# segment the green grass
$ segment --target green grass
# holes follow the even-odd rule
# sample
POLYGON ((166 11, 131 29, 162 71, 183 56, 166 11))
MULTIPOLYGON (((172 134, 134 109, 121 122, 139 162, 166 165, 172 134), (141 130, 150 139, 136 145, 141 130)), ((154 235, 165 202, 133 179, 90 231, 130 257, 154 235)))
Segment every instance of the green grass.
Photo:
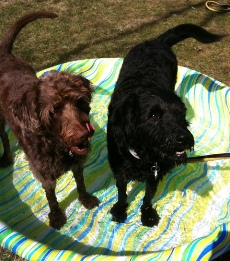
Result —
MULTIPOLYGON (((160 34, 169 28, 181 23, 194 23, 205 27, 213 32, 226 34, 229 30, 229 23, 230 13, 221 14, 212 12, 206 9, 204 5, 205 1, 165 0, 147 0, 143 2, 142 0, 108 0, 104 1, 72 0, 63 1, 53 0, 27 0, 23 1, 5 0, 1 0, 0 7, 1 11, 0 22, 0 38, 15 19, 26 13, 37 10, 48 10, 58 13, 59 17, 53 20, 47 19, 43 19, 32 23, 23 29, 16 41, 14 47, 14 53, 23 57, 37 70, 39 70, 61 63, 73 60, 100 57, 122 57, 127 53, 128 49, 140 42, 154 37, 160 34)), ((192 39, 189 39, 176 45, 173 49, 177 55, 180 65, 189 67, 199 71, 230 85, 230 54, 229 50, 230 42, 230 37, 226 37, 221 42, 207 45, 199 43, 192 39)))
POLYGON ((0 247, 0 261, 26 261, 26 259, 25 259, 13 254, 13 253, 8 250, 4 249, 5 248, 0 247))
MULTIPOLYGON (((16 41, 14 47, 14 54, 23 57, 38 71, 60 63, 81 59, 101 57, 124 57, 128 50, 133 46, 145 40, 153 38, 168 29, 181 23, 193 23, 200 25, 213 32, 225 34, 229 32, 229 23, 230 13, 214 13, 206 9, 204 5, 205 1, 179 0, 99 0, 95 1, 83 0, 0 0, 0 39, 12 23, 22 15, 32 11, 45 10, 55 12, 60 16, 54 20, 48 19, 44 19, 33 22, 23 29, 16 41)), ((188 67, 206 74, 230 86, 230 37, 225 37, 222 41, 214 44, 204 45, 191 39, 182 42, 173 47, 178 59, 180 65, 188 67)), ((0 260, 16 260, 12 256, 8 259, 2 255, 6 254, 10 256, 11 252, 0 251, 0 260)))

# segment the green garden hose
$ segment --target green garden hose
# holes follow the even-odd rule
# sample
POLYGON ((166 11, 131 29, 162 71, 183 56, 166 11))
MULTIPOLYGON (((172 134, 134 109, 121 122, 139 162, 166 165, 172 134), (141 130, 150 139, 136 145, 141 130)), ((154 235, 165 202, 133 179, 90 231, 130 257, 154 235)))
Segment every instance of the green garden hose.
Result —
POLYGON ((230 4, 224 4, 214 1, 206 1, 205 5, 207 9, 208 9, 214 12, 220 12, 218 13, 229 12, 230 10, 230 4))

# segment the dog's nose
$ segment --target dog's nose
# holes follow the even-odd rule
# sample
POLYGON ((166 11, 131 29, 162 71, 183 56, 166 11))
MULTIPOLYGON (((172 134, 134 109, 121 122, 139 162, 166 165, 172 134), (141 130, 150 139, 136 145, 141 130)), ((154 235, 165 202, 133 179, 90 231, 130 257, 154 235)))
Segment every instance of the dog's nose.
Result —
POLYGON ((182 144, 186 142, 187 140, 188 142, 188 138, 189 139, 187 135, 183 134, 178 134, 176 137, 176 142, 180 144, 182 144))

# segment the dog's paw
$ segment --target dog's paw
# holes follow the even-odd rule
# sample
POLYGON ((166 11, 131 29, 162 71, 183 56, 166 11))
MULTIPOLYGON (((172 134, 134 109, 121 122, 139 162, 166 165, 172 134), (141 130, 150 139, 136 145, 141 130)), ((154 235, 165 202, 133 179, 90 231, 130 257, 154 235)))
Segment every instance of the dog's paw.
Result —
POLYGON ((97 197, 94 196, 87 193, 83 194, 85 195, 79 196, 79 200, 83 205, 85 208, 90 209, 95 208, 93 207, 99 206, 100 202, 97 197))
POLYGON ((12 164, 13 162, 13 158, 10 156, 5 156, 3 155, 0 159, 0 166, 1 168, 5 168, 12 164))
POLYGON ((127 214, 126 210, 128 205, 127 203, 124 205, 120 205, 118 202, 114 204, 110 211, 110 212, 112 215, 112 221, 118 222, 120 223, 124 223, 127 218, 127 214))
POLYGON ((141 219, 142 223, 144 226, 153 227, 154 225, 158 225, 159 221, 159 216, 157 212, 154 208, 150 207, 141 207, 141 214, 142 212, 141 219))
POLYGON ((52 228, 53 226, 53 228, 58 230, 66 223, 67 219, 63 211, 60 208, 56 211, 51 211, 48 216, 49 216, 50 223, 49 223, 52 228))

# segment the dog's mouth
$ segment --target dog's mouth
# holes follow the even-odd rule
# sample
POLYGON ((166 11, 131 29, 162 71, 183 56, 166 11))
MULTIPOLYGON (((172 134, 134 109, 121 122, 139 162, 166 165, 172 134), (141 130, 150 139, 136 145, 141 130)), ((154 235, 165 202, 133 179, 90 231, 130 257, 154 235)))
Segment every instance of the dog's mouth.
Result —
POLYGON ((70 152, 69 154, 71 155, 69 156, 73 156, 73 153, 80 155, 85 154, 88 150, 88 142, 84 144, 79 144, 76 146, 71 147, 70 152))
POLYGON ((77 144, 76 146, 71 147, 70 152, 74 153, 79 155, 84 154, 88 151, 89 146, 89 142, 87 141, 85 141, 85 142, 77 144))
MULTIPOLYGON (((180 146, 176 146, 174 149, 174 155, 173 157, 176 165, 185 164, 187 163, 187 152, 185 151, 191 150, 189 151, 193 150, 194 143, 193 136, 189 135, 189 136, 184 136, 182 134, 183 140, 181 141, 177 141, 177 145, 182 145, 180 146), (187 141, 186 138, 186 137, 187 137, 187 141)), ((180 135, 179 138, 181 137, 180 135)))
POLYGON ((187 161, 187 154, 185 150, 181 151, 176 151, 174 154, 174 160, 176 165, 185 164, 187 161))
POLYGON ((69 152, 69 155, 72 156, 73 156, 73 152, 74 153, 78 155, 82 155, 87 153, 89 149, 90 146, 89 146, 91 139, 91 138, 95 131, 95 129, 93 125, 89 123, 86 123, 86 127, 88 131, 88 135, 86 136, 85 137, 82 141, 78 142, 75 146, 72 146, 69 152))
POLYGON ((177 158, 186 157, 187 155, 186 151, 178 151, 174 153, 176 154, 175 155, 177 158))

